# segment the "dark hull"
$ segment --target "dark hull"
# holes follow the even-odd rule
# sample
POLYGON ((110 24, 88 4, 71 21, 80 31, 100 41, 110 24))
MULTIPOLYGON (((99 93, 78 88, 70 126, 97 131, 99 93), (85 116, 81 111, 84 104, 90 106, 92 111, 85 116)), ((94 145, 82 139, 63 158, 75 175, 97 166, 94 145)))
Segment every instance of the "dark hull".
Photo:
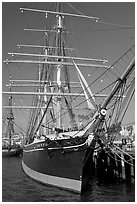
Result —
POLYGON ((18 149, 11 149, 10 151, 7 149, 2 149, 2 157, 8 157, 21 156, 23 152, 24 151, 20 148, 18 149))
POLYGON ((42 141, 44 142, 33 143, 24 147, 23 153, 23 157, 22 166, 26 174, 35 180, 36 180, 42 183, 56 186, 77 192, 81 193, 83 190, 87 185, 91 175, 92 159, 92 151, 84 144, 67 146, 67 148, 55 148, 57 147, 48 148, 46 142, 42 141))

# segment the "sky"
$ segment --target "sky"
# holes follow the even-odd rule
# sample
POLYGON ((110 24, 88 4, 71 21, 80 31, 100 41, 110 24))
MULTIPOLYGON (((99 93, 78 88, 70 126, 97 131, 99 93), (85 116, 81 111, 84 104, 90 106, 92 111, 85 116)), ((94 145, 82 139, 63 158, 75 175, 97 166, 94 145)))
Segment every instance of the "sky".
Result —
MULTIPOLYGON (((80 20, 73 20, 73 31, 74 35, 77 31, 77 38, 72 39, 76 42, 77 55, 82 57, 93 57, 107 59, 110 65, 112 64, 134 44, 135 33, 133 28, 130 27, 135 26, 135 6, 134 2, 69 2, 69 4, 63 2, 63 7, 65 12, 69 12, 73 13, 77 10, 85 14, 85 15, 94 16, 98 17, 102 23, 96 23, 92 21, 83 20, 84 22, 81 29, 80 23, 81 24, 80 20), (126 28, 123 26, 127 26, 126 28)), ((2 60, 9 59, 8 52, 18 52, 17 44, 27 44, 28 42, 36 44, 38 39, 33 34, 32 38, 26 31, 25 33, 23 29, 28 27, 33 28, 43 28, 44 22, 41 16, 28 13, 24 15, 20 12, 20 7, 34 8, 47 10, 51 10, 55 6, 51 3, 47 2, 38 3, 40 2, 3 2, 2 5, 2 60), (41 22, 36 20, 36 16, 37 18, 42 19, 41 22)), ((29 67, 28 70, 20 70, 20 67, 12 65, 10 68, 2 62, 2 91, 8 91, 8 89, 5 85, 9 83, 9 78, 11 74, 14 79, 17 78, 23 79, 27 78, 29 79, 35 74, 34 70, 32 74, 29 67)), ((135 121, 135 97, 133 97, 127 113, 124 119, 124 125, 135 121)), ((3 98, 4 103, 7 101, 3 98)), ((73 42, 69 43, 73 46, 73 42)), ((19 114, 16 115, 19 117, 19 114)), ((21 124, 21 121, 18 123, 21 124)))

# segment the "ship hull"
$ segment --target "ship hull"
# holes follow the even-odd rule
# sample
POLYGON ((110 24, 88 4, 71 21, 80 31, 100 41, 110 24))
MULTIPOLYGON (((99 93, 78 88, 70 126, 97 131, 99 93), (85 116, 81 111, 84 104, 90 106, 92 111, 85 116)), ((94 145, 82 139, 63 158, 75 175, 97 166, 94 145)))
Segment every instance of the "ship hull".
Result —
POLYGON ((85 145, 79 144, 81 145, 75 145, 59 148, 54 147, 50 148, 46 147, 48 145, 44 142, 40 142, 29 145, 24 146, 23 154, 22 167, 26 174, 35 180, 45 184, 56 186, 65 189, 81 193, 85 188, 87 186, 91 176, 91 167, 92 151, 85 145), (88 155, 88 159, 87 160, 86 155, 88 155))
POLYGON ((13 156, 17 157, 15 156, 21 156, 23 151, 20 147, 19 149, 11 149, 10 151, 7 149, 2 149, 2 157, 15 157, 13 156))

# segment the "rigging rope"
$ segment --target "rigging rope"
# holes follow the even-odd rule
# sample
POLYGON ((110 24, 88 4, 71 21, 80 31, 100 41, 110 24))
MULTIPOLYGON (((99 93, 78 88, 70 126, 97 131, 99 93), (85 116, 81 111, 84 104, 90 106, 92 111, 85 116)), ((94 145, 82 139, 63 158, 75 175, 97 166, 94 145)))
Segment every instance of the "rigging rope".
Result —
MULTIPOLYGON (((87 101, 87 99, 85 99, 85 100, 74 106, 73 108, 75 108, 87 101)), ((77 96, 70 101, 70 102, 74 102, 72 101, 74 100, 79 96, 77 96)), ((68 113, 68 111, 67 110, 64 114, 63 112, 61 116, 68 113)), ((52 122, 53 121, 47 121, 46 125, 47 124, 48 124, 52 122)), ((112 84, 108 85, 110 86, 115 83, 117 81, 113 82, 112 83, 112 84)), ((99 93, 100 93, 100 91, 95 94, 95 95, 99 93)), ((84 92, 82 90, 82 92, 80 94, 84 92)), ((91 98, 90 96, 89 99, 91 98)), ((109 86, 107 86, 107 87, 108 87, 109 86)), ((86 90, 86 89, 85 88, 85 90, 86 90)), ((103 90, 104 90, 104 89, 103 88, 103 90)), ((56 117, 56 114, 55 115, 56 117)))
MULTIPOLYGON (((100 19, 96 20, 93 20, 92 18, 92 21, 95 21, 103 24, 115 26, 119 27, 128 28, 133 28, 134 30, 135 26, 123 25, 111 23, 99 20, 100 19)), ((73 6, 69 3, 67 2, 68 5, 80 14, 86 16, 84 13, 79 11, 78 9, 74 8, 74 6, 73 6)))
MULTIPOLYGON (((110 147, 111 151, 116 155, 122 160, 128 164, 132 166, 136 166, 135 165, 129 162, 125 159, 123 158, 118 154, 110 147)), ((131 157, 130 154, 129 156, 131 157)), ((134 159, 133 156, 132 158, 134 159)), ((125 152, 124 151, 124 153, 125 153, 125 152)))
POLYGON ((135 167, 135 165, 127 161, 130 161, 128 160, 123 159, 125 158, 119 157, 121 156, 115 153, 114 154, 121 159, 121 160, 119 160, 114 157, 108 152, 107 152, 110 157, 116 161, 119 162, 122 160, 125 161, 126 163, 130 165, 135 167))
MULTIPOLYGON (((100 75, 92 84, 87 87, 89 87, 97 80, 99 80, 97 79, 101 77, 100 75)), ((101 75, 104 75, 105 71, 104 73, 101 75)), ((111 65, 110 69, 112 67, 111 65)), ((81 94, 83 92, 82 90, 81 94)), ((78 97, 77 95, 76 99, 78 97)), ((75 99, 71 100, 74 101, 74 100, 75 99)), ((108 70, 107 69, 107 71, 108 71, 108 70)))
POLYGON ((24 130, 13 121, 12 121, 17 127, 25 133, 26 133, 24 130))
MULTIPOLYGON (((97 79, 101 77, 99 76, 96 80, 89 85, 89 87, 97 80, 99 80, 97 79)), ((85 99, 84 102, 82 102, 75 106, 76 107, 80 105, 86 101, 85 99)), ((77 96, 70 101, 72 102, 79 96, 77 96)), ((104 75, 105 72, 109 70, 107 70, 100 76, 104 75)), ((82 91, 79 93, 79 95, 84 92, 82 91)), ((115 83, 117 81, 113 82, 112 83, 112 84, 115 83)), ((64 114, 63 112, 63 115, 67 113, 66 111, 64 114)), ((111 84, 107 86, 107 87, 111 85, 111 84)), ((114 62, 114 64, 115 64, 115 63, 114 62)), ((104 87, 104 89, 105 89, 105 88, 104 87)), ((85 88, 85 90, 86 90, 86 89, 85 88)), ((100 92, 99 91, 99 93, 100 93, 100 92)), ((49 124, 49 123, 48 122, 48 124, 49 124)))
POLYGON ((133 92, 129 101, 125 110, 121 119, 121 121, 122 121, 125 115, 130 103, 135 92, 135 89, 134 92, 133 92))
POLYGON ((129 154, 114 144, 112 145, 119 150, 133 159, 135 158, 133 157, 129 154))

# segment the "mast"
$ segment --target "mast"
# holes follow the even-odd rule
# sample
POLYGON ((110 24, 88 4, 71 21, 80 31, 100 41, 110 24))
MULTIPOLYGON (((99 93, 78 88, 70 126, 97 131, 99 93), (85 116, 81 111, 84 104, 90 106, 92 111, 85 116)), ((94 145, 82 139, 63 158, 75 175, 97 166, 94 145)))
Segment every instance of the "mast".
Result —
MULTIPOLYGON (((62 55, 61 50, 62 43, 61 40, 63 25, 63 16, 60 14, 59 14, 56 16, 57 20, 57 37, 56 46, 58 47, 57 54, 59 56, 61 56, 62 55)), ((57 125, 56 123, 57 128, 61 128, 61 122, 62 124, 61 117, 61 99, 63 99, 59 96, 57 96, 57 101, 56 105, 57 103, 56 116, 56 121, 57 125)), ((57 65, 57 81, 58 93, 61 93, 61 73, 62 65, 60 64, 61 65, 57 65)), ((60 4, 58 1, 58 12, 60 12, 60 4)), ((62 61, 60 60, 62 59, 58 58, 58 62, 62 61)))
MULTIPOLYGON (((53 121, 58 129, 62 128, 62 118, 61 120, 62 112, 62 104, 61 106, 62 99, 65 99, 66 107, 68 109, 68 113, 71 120, 70 122, 73 131, 77 124, 75 120, 75 116, 73 113, 73 109, 71 101, 71 98, 75 96, 78 97, 86 97, 86 101, 88 102, 90 108, 94 107, 89 103, 91 99, 95 108, 98 108, 94 97, 99 97, 102 95, 94 94, 92 93, 83 75, 78 66, 85 67, 95 68, 100 69, 105 69, 109 71, 111 67, 103 64, 108 60, 99 59, 85 58, 73 56, 67 56, 67 50, 74 50, 71 48, 66 48, 64 43, 63 34, 65 30, 64 27, 63 20, 64 16, 71 16, 75 17, 88 18, 88 16, 76 15, 71 15, 61 12, 60 1, 57 4, 57 12, 43 11, 39 11, 47 15, 48 13, 56 15, 56 26, 52 27, 56 38, 55 44, 53 41, 54 48, 47 42, 42 45, 18 45, 18 47, 40 48, 44 50, 40 53, 8 53, 11 55, 23 56, 38 57, 38 60, 5 60, 6 63, 18 63, 39 64, 39 76, 38 80, 27 80, 23 82, 33 83, 31 85, 23 84, 21 85, 11 84, 11 86, 38 87, 36 88, 37 92, 13 92, 9 93, 12 100, 12 94, 17 95, 28 95, 33 96, 39 100, 35 100, 36 102, 29 108, 33 109, 34 114, 31 115, 32 122, 30 122, 29 126, 32 127, 32 133, 35 132, 34 125, 39 124, 40 120, 47 106, 48 101, 47 99, 52 95, 51 105, 52 103, 52 110, 50 113, 53 121), (71 82, 70 82, 67 68, 72 68, 69 66, 75 66, 78 74, 83 91, 83 93, 71 93, 70 89, 71 82), (53 72, 56 68, 56 75, 53 75, 53 72), (65 79, 63 83, 62 76, 62 75, 65 79), (36 116, 36 119, 34 120, 33 116, 36 116), (37 111, 40 106, 41 110, 37 111), (84 61, 84 63, 81 63, 81 60, 84 61), (44 99, 42 102, 41 98, 44 99), (47 74, 48 70, 50 72, 47 74), (42 73, 45 72, 45 75, 42 73), (62 73, 64 72, 64 76, 62 73)), ((103 104, 101 109, 105 109, 111 99, 117 95, 117 90, 115 91, 112 90, 111 94, 107 98, 103 104)), ((26 9, 22 8, 21 11, 30 11, 39 12, 38 10, 30 9, 26 9)), ((47 36, 47 32, 51 33, 46 29, 44 30, 39 30, 41 32, 46 32, 46 38, 47 36)), ((118 79, 118 88, 120 87, 121 79, 118 79)), ((96 129, 93 127, 97 127, 97 125, 93 125, 90 129, 96 129)), ((43 120, 47 119, 46 118, 46 111, 43 120)), ((37 131, 41 130, 40 125, 37 131)), ((50 105, 47 109, 51 109, 50 105)), ((32 30, 34 31, 38 32, 38 30, 32 30)), ((100 118, 99 121, 94 123, 99 123, 100 118)), ((27 29, 31 31, 32 29, 27 29)), ((92 19, 96 19, 96 17, 92 19)), ((21 82, 22 80, 18 80, 21 82)), ((101 113, 97 113, 98 115, 101 113)), ((45 39, 48 40, 48 38, 45 39)))
MULTIPOLYGON (((9 112, 9 116, 7 118, 8 122, 7 133, 5 134, 8 134, 9 138, 9 149, 11 146, 11 141, 12 133, 14 133, 14 129, 13 122, 14 118, 12 108, 12 95, 10 95, 9 98, 9 108, 10 106, 9 112)), ((10 93, 11 91, 11 86, 10 88, 10 93)))
POLYGON ((132 59, 134 60, 132 60, 127 68, 123 74, 120 78, 118 78, 117 82, 110 93, 106 98, 101 106, 101 109, 100 107, 99 113, 96 114, 94 118, 93 122, 92 122, 86 127, 85 132, 85 136, 90 132, 96 131, 94 130, 97 129, 98 125, 99 125, 106 115, 106 110, 107 106, 110 102, 114 96, 123 84, 127 79, 134 69, 135 67, 135 58, 132 59))
MULTIPOLYGON (((43 78, 44 82, 44 85, 43 90, 44 88, 43 92, 46 93, 47 91, 47 86, 46 79, 48 82, 47 69, 48 71, 48 66, 47 64, 45 68, 45 65, 43 65, 44 71, 44 80, 43 78)), ((44 115, 45 108, 47 107, 48 100, 46 95, 43 96, 44 106, 45 106, 43 110, 43 108, 41 109, 42 115, 43 116, 44 114, 43 121, 45 124, 47 120, 47 116, 46 112, 44 115)), ((43 47, 44 56, 45 54, 44 59, 44 61, 48 61, 46 60, 48 59, 46 55, 48 55, 48 49, 46 46, 44 49, 43 47)), ((45 41, 45 45, 48 46, 48 34, 46 30, 45 32, 45 37, 46 37, 45 41)), ((42 127, 42 132, 43 134, 47 134, 47 129, 43 128, 42 127)), ((46 19, 45 20, 45 29, 47 29, 47 13, 45 16, 46 19)), ((40 80, 41 84, 42 82, 42 77, 40 80)))

